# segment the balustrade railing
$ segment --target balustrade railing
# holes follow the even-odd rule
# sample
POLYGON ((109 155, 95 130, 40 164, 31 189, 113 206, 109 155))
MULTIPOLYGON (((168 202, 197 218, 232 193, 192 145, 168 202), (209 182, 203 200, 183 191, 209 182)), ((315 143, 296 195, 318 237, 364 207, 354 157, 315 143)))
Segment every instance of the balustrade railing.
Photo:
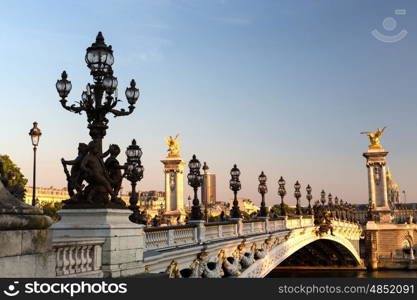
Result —
MULTIPOLYGON (((165 227, 154 227, 145 229, 145 237, 146 245, 145 250, 162 249, 185 245, 194 244, 198 242, 206 242, 251 235, 271 233, 274 232, 314 226, 314 216, 289 216, 287 217, 279 217, 275 219, 259 219, 240 221, 236 220, 232 220, 224 222, 206 223, 198 230, 195 224, 165 227)), ((359 229, 357 224, 347 222, 339 220, 332 220, 334 226, 349 229, 359 229)))
POLYGON ((82 275, 89 272, 98 271, 101 269, 102 247, 105 239, 90 239, 86 240, 82 239, 77 239, 75 240, 55 240, 53 243, 53 248, 55 252, 56 266, 56 276, 69 277, 76 276, 78 274, 82 275))
POLYGON ((237 236, 237 232, 236 223, 234 222, 218 222, 214 223, 206 223, 205 226, 205 240, 207 241, 211 241, 215 240, 228 238, 237 236))
POLYGON ((271 232, 285 230, 286 228, 285 223, 285 219, 283 218, 281 219, 273 219, 268 221, 269 226, 268 230, 271 232))
POLYGON ((172 226, 144 228, 145 236, 145 240, 146 250, 166 248, 174 247, 182 245, 191 244, 195 243, 197 240, 197 229, 195 225, 191 224, 187 225, 172 226))
POLYGON ((238 236, 238 232, 237 225, 236 223, 231 223, 222 225, 221 226, 223 238, 237 237, 238 236))

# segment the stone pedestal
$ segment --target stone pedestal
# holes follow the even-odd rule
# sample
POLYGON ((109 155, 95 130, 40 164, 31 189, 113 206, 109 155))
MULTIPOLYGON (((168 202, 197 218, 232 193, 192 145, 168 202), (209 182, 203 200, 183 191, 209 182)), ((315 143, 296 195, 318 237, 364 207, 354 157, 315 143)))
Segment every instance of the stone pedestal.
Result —
POLYGON ((43 215, 42 210, 28 205, 12 196, 0 180, 0 277, 13 278, 55 277, 55 254, 52 249, 50 232, 47 228, 52 224, 52 220, 47 216, 43 215))
POLYGON ((381 223, 373 221, 368 221, 366 225, 365 247, 366 259, 368 268, 373 269, 378 269, 382 268, 391 269, 401 269, 414 267, 414 255, 413 251, 406 255, 403 251, 405 242, 408 242, 412 250, 417 249, 417 224, 403 224, 381 223))
POLYGON ((88 209, 84 210, 76 209, 66 209, 58 212, 62 219, 53 225, 51 229, 53 233, 53 240, 67 239, 72 238, 90 238, 95 239, 100 238, 104 239, 102 251, 102 270, 105 277, 113 277, 130 276, 144 272, 143 261, 144 237, 144 226, 130 222, 128 218, 132 211, 125 209, 88 209))
POLYGON ((160 161, 164 164, 165 186, 165 211, 164 218, 170 220, 171 225, 177 224, 178 217, 180 218, 180 222, 184 221, 186 214, 184 208, 183 188, 184 184, 183 182, 185 161, 178 157, 168 157, 160 161))

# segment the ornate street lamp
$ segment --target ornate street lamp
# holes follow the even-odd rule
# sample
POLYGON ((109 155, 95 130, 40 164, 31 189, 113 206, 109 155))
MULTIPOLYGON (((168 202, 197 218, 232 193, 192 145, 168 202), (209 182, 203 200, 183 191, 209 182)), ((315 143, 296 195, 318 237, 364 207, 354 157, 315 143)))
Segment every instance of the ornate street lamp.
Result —
MULTIPOLYGON (((118 186, 105 175, 111 173, 104 164, 103 159, 102 141, 108 128, 108 113, 114 117, 130 115, 134 111, 136 103, 139 97, 139 90, 136 86, 136 82, 132 79, 129 87, 127 87, 125 93, 128 104, 128 109, 116 109, 117 104, 122 101, 118 98, 118 79, 114 76, 112 67, 114 60, 112 47, 104 42, 103 34, 99 32, 94 43, 86 49, 85 61, 93 78, 93 83, 89 83, 81 94, 81 98, 77 104, 67 104, 67 98, 72 88, 72 83, 68 79, 66 71, 62 71, 61 78, 56 81, 56 88, 60 98, 60 102, 63 108, 71 112, 79 114, 86 112, 89 134, 92 140, 84 152, 79 154, 77 161, 81 161, 88 152, 90 161, 89 176, 85 176, 80 173, 77 180, 87 181, 88 186, 84 188, 79 182, 71 182, 74 178, 66 178, 70 183, 79 187, 77 194, 72 196, 65 204, 64 208, 79 208, 88 207, 95 208, 100 207, 125 208, 124 203, 117 198, 118 186), (111 202, 109 202, 109 196, 111 196, 111 202), (94 192, 99 190, 100 193, 94 192), (96 161, 93 157, 97 157, 96 161)), ((143 175, 139 175, 141 166, 136 164, 132 161, 130 178, 135 179, 143 175)), ((136 207, 135 193, 132 193, 134 203, 132 207, 136 207)), ((134 160, 136 155, 129 156, 134 160)))
POLYGON ((301 186, 298 180, 297 180, 294 186, 295 192, 294 191, 294 196, 296 199, 296 215, 302 215, 301 206, 300 208, 299 199, 301 197, 301 193, 300 190, 301 186))
POLYGON ((231 217, 234 218, 241 218, 241 214, 238 203, 237 197, 237 193, 241 188, 241 184, 239 178, 240 174, 240 170, 238 169, 236 163, 233 168, 232 168, 230 172, 231 178, 229 184, 230 182, 230 188, 234 193, 233 208, 232 206, 231 213, 231 217))
POLYGON ((335 212, 335 216, 338 220, 340 218, 339 209, 339 200, 337 196, 336 196, 334 200, 334 208, 335 212))
POLYGON ((267 177, 264 173, 263 171, 262 171, 258 178, 259 182, 258 191, 261 195, 262 199, 261 204, 259 215, 261 217, 267 217, 268 213, 268 210, 265 204, 265 195, 267 192, 267 184, 266 186, 267 177))
POLYGON ((200 161, 197 159, 195 155, 194 154, 188 165, 190 170, 189 174, 187 176, 188 180, 188 184, 194 189, 194 194, 193 205, 191 211, 191 220, 202 220, 203 216, 201 210, 198 197, 197 194, 198 189, 201 185, 202 179, 202 175, 200 175, 200 171, 201 165, 200 161))
POLYGON ((285 216, 287 215, 284 204, 284 200, 283 200, 285 195, 286 195, 285 183, 286 183, 282 176, 281 176, 278 182, 279 187, 278 190, 278 194, 281 198, 280 211, 281 209, 280 214, 281 216, 285 216))
POLYGON ((321 204, 324 208, 325 205, 326 199, 326 194, 324 190, 322 190, 321 194, 321 198, 320 200, 321 204))
POLYGON ((348 221, 353 222, 354 222, 353 207, 353 206, 350 202, 347 207, 348 213, 348 221))
POLYGON ((344 203, 343 199, 340 199, 339 204, 340 218, 341 220, 345 220, 346 215, 344 209, 344 203))
POLYGON ((137 182, 139 182, 143 177, 144 169, 141 163, 142 150, 137 144, 134 138, 131 145, 127 147, 126 153, 127 159, 125 166, 125 173, 126 179, 131 182, 131 192, 129 200, 130 204, 128 208, 132 210, 133 213, 129 216, 129 220, 134 223, 141 224, 146 224, 146 221, 144 217, 144 213, 141 213, 137 204, 139 198, 136 189, 137 182))
POLYGON ((328 198, 328 210, 330 211, 331 217, 334 217, 333 206, 333 197, 331 193, 329 193, 328 198))
POLYGON ((328 204, 331 205, 332 203, 333 197, 331 193, 329 193, 328 196, 328 204))
POLYGON ((36 156, 37 148, 39 143, 40 137, 42 134, 37 122, 33 122, 33 128, 30 130, 29 135, 30 135, 33 147, 34 158, 33 161, 33 182, 32 201, 32 206, 36 206, 36 156))
POLYGON ((92 139, 98 143, 102 153, 102 140, 106 133, 108 121, 106 115, 110 113, 116 117, 129 115, 134 111, 136 103, 139 97, 139 91, 134 80, 131 81, 130 87, 126 88, 125 94, 129 104, 127 112, 125 109, 118 110, 115 108, 119 100, 117 96, 117 89, 118 83, 117 78, 113 76, 112 66, 114 62, 113 51, 111 47, 105 44, 103 36, 101 32, 99 32, 94 43, 87 49, 85 60, 95 83, 87 85, 86 90, 82 94, 81 100, 78 105, 67 105, 67 97, 71 91, 72 85, 68 78, 66 71, 62 71, 61 79, 57 80, 56 87, 58 93, 61 98, 60 102, 63 108, 71 112, 80 114, 84 111, 87 115, 88 125, 92 139))
POLYGON ((313 211, 311 204, 312 196, 312 189, 310 185, 308 184, 306 188, 307 195, 306 196, 307 200, 309 204, 308 205, 308 213, 309 215, 313 215, 314 214, 313 211))

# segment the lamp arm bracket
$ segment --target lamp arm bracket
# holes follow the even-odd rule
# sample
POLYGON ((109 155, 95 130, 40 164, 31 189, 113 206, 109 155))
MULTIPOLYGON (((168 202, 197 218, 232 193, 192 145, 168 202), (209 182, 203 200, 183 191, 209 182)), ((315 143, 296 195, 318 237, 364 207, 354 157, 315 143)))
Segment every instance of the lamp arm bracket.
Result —
POLYGON ((119 110, 113 109, 109 111, 115 116, 113 117, 124 116, 130 115, 133 112, 135 107, 131 105, 130 104, 128 112, 124 109, 119 110))

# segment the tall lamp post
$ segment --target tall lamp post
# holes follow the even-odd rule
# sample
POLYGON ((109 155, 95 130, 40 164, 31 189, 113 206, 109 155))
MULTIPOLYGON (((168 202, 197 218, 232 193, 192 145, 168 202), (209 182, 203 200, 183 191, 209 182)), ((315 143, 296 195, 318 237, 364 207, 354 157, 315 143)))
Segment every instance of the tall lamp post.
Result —
POLYGON ((241 184, 239 178, 240 174, 241 174, 239 169, 238 169, 236 163, 231 170, 230 172, 231 178, 229 184, 230 182, 230 188, 234 193, 233 208, 232 206, 231 213, 231 217, 234 218, 241 218, 241 214, 238 203, 237 197, 237 193, 241 188, 241 184))
POLYGON ((93 83, 88 83, 81 95, 81 99, 75 104, 68 104, 68 96, 72 88, 71 80, 69 82, 67 73, 63 71, 60 78, 56 83, 56 88, 60 98, 59 102, 64 109, 70 112, 78 114, 85 112, 87 118, 89 133, 92 139, 89 145, 89 151, 99 158, 99 162, 95 162, 95 171, 91 170, 90 176, 83 176, 89 185, 79 191, 65 203, 64 208, 82 208, 86 206, 90 208, 108 207, 117 208, 125 208, 125 204, 117 196, 115 189, 109 188, 112 184, 105 175, 108 171, 104 165, 101 156, 103 154, 102 145, 102 141, 105 136, 109 121, 108 115, 112 115, 115 117, 130 115, 135 109, 135 105, 139 97, 139 90, 136 86, 136 82, 132 79, 130 82, 130 86, 126 88, 125 94, 128 105, 127 109, 117 109, 117 104, 122 101, 118 96, 117 85, 118 87, 118 80, 113 74, 112 66, 114 62, 113 50, 111 46, 105 43, 103 35, 99 32, 94 43, 86 49, 85 61, 93 79, 93 83), (95 190, 105 191, 100 193, 95 193, 95 190), (92 201, 92 204, 85 204, 92 201))
POLYGON ((200 162, 196 157, 194 154, 188 165, 190 170, 188 176, 187 174, 188 183, 193 189, 194 190, 194 194, 193 205, 191 209, 191 220, 202 220, 203 218, 197 193, 202 181, 202 176, 200 173, 201 164, 200 162))
POLYGON ((33 147, 34 156, 33 163, 33 183, 32 202, 32 206, 36 206, 36 156, 37 148, 39 143, 40 137, 42 134, 37 122, 33 122, 33 128, 30 130, 29 135, 30 135, 33 147))
POLYGON ((294 196, 296 199, 296 215, 302 215, 302 213, 300 205, 299 200, 301 196, 301 194, 300 190, 301 186, 298 180, 297 180, 294 186, 295 192, 294 191, 294 196))
POLYGON ((339 200, 337 196, 336 196, 334 200, 334 209, 335 213, 334 215, 336 219, 339 219, 339 200))
POLYGON ((326 200, 326 194, 324 190, 322 190, 321 195, 320 201, 322 206, 324 207, 326 200))
POLYGON ((137 183, 143 178, 144 169, 141 163, 142 150, 137 144, 134 138, 131 145, 127 147, 126 153, 127 161, 125 167, 125 173, 126 179, 131 182, 131 192, 129 200, 130 204, 128 209, 131 209, 133 213, 129 216, 129 220, 134 223, 141 224, 145 223, 146 221, 143 214, 141 214, 137 205, 139 199, 138 194, 136 191, 136 187, 137 183))
POLYGON ((329 193, 328 198, 328 210, 330 211, 331 217, 334 217, 334 212, 333 197, 331 193, 329 193))
POLYGON ((285 209, 284 198, 286 194, 285 183, 286 183, 282 176, 281 176, 278 182, 279 187, 278 190, 278 194, 281 198, 280 211, 280 215, 282 216, 286 216, 287 214, 285 209))
POLYGON ((267 184, 266 186, 267 177, 264 173, 263 171, 262 171, 258 178, 259 182, 258 191, 261 195, 262 198, 260 210, 260 217, 267 217, 268 213, 268 210, 265 204, 265 195, 267 192, 267 184))
POLYGON ((308 184, 306 188, 307 195, 306 196, 307 200, 309 204, 308 205, 308 213, 309 215, 313 215, 314 214, 313 211, 311 204, 312 196, 312 189, 310 185, 308 184))

